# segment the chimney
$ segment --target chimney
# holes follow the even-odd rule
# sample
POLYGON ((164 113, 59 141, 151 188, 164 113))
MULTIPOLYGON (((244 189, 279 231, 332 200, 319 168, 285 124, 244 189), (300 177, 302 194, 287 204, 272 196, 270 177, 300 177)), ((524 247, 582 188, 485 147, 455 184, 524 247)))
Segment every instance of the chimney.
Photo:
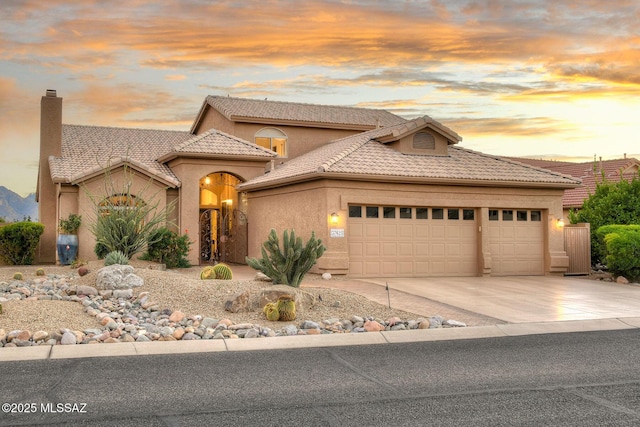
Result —
POLYGON ((38 254, 38 263, 56 263, 56 245, 58 222, 57 188, 51 177, 51 173, 48 160, 50 156, 60 157, 62 153, 62 98, 58 97, 55 90, 48 89, 41 99, 40 144, 37 196, 39 220, 45 227, 43 235, 41 236, 38 254))

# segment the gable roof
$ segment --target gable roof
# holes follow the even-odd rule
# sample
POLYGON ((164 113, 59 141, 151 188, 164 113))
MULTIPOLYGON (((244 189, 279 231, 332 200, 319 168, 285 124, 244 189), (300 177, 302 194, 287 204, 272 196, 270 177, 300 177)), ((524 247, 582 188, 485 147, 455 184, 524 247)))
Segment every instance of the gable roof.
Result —
POLYGON ((160 156, 172 150, 174 145, 179 144, 194 136, 187 132, 175 131, 122 128, 93 126, 71 125, 62 125, 62 157, 49 157, 49 163, 53 182, 70 183, 76 183, 104 172, 105 167, 115 167, 121 164, 126 163, 171 186, 179 186, 180 182, 169 167, 155 160, 160 156))
POLYGON ((232 157, 241 156, 245 159, 252 158, 263 158, 265 161, 277 157, 277 153, 240 138, 228 134, 215 129, 212 129, 204 133, 194 136, 188 140, 177 145, 168 153, 160 157, 157 161, 164 162, 182 155, 196 155, 200 157, 214 156, 218 158, 223 157, 232 157))
POLYGON ((292 125, 302 125, 311 127, 363 130, 367 130, 394 125, 407 120, 385 110, 342 106, 337 106, 251 99, 217 96, 207 96, 191 129, 193 134, 208 108, 215 109, 232 122, 247 122, 267 124, 292 125))
POLYGON ((404 135, 406 129, 414 124, 423 123, 414 127, 415 132, 426 126, 426 122, 434 122, 429 118, 419 118, 408 122, 386 128, 377 129, 340 139, 287 162, 278 168, 262 176, 250 180, 240 185, 239 190, 253 190, 279 186, 291 183, 324 178, 335 178, 357 180, 375 180, 406 182, 433 183, 456 185, 496 185, 538 187, 570 188, 579 185, 580 180, 558 173, 522 164, 499 157, 485 154, 449 145, 448 156, 438 156, 405 154, 387 146, 378 140, 389 142, 389 136, 395 133, 404 135))
POLYGON ((637 175, 640 168, 640 160, 633 158, 629 158, 583 162, 561 162, 512 157, 508 159, 527 164, 539 164, 543 163, 542 168, 572 176, 581 179, 582 183, 579 187, 565 190, 563 197, 563 208, 578 208, 582 207, 584 200, 588 198, 591 194, 594 194, 598 183, 603 181, 618 182, 622 179, 630 181, 637 175))

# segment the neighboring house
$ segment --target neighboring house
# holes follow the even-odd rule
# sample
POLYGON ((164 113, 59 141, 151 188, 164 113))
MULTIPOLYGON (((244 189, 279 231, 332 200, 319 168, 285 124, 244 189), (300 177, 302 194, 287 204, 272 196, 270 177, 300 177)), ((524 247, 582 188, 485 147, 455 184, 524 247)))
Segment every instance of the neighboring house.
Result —
POLYGON ((634 177, 638 177, 640 166, 640 160, 633 158, 627 158, 625 154, 622 159, 604 160, 600 159, 587 162, 567 162, 521 158, 507 158, 509 159, 530 165, 546 169, 579 179, 583 182, 581 185, 575 188, 565 189, 563 196, 563 203, 564 217, 568 222, 568 214, 571 209, 576 210, 582 208, 585 199, 594 194, 598 184, 604 181, 613 182, 618 182, 624 179, 630 182, 634 177))
MULTIPOLYGON (((149 185, 161 195, 161 206, 176 202, 171 219, 181 233, 188 233, 193 242, 190 261, 198 265, 220 260, 243 264, 245 256, 260 256, 260 248, 271 229, 293 228, 306 241, 313 231, 328 248, 313 271, 366 277, 403 276, 539 275, 565 272, 569 261, 563 246, 563 234, 556 221, 562 217, 562 192, 580 186, 580 180, 562 174, 458 147, 461 136, 429 117, 408 120, 382 110, 207 96, 190 131, 184 132, 62 125, 62 100, 51 90, 42 99, 41 149, 38 193, 41 217, 46 227, 40 250, 40 262, 55 262, 55 223, 72 212, 83 214, 91 210, 90 193, 106 198, 119 196, 103 190, 105 168, 114 180, 122 180, 124 165, 137 172, 131 184, 134 193, 149 185)), ((94 243, 85 221, 79 233, 81 259, 92 259, 94 243)))

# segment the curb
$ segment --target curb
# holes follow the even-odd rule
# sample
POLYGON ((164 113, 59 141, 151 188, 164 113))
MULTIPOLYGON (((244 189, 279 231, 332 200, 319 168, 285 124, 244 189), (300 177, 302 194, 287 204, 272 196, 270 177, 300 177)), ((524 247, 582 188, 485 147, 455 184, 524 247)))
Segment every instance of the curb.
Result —
POLYGON ((274 337, 263 339, 241 339, 178 341, 135 343, 92 344, 65 346, 61 345, 51 346, 46 345, 40 346, 5 348, 0 348, 0 362, 36 360, 158 355, 239 351, 273 350, 362 345, 396 344, 416 342, 490 338, 559 333, 604 331, 615 330, 636 329, 640 328, 640 317, 622 318, 507 324, 458 328, 446 328, 370 333, 336 334, 274 337))

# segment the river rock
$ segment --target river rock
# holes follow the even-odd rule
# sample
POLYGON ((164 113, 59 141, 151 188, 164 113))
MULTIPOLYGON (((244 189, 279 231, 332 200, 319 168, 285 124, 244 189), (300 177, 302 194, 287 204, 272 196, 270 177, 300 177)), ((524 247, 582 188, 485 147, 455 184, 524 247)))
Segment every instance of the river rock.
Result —
POLYGON ((123 265, 116 264, 104 267, 98 270, 96 280, 96 287, 103 289, 129 289, 142 286, 144 284, 144 280, 140 277, 134 274, 134 268, 129 265, 123 265))

